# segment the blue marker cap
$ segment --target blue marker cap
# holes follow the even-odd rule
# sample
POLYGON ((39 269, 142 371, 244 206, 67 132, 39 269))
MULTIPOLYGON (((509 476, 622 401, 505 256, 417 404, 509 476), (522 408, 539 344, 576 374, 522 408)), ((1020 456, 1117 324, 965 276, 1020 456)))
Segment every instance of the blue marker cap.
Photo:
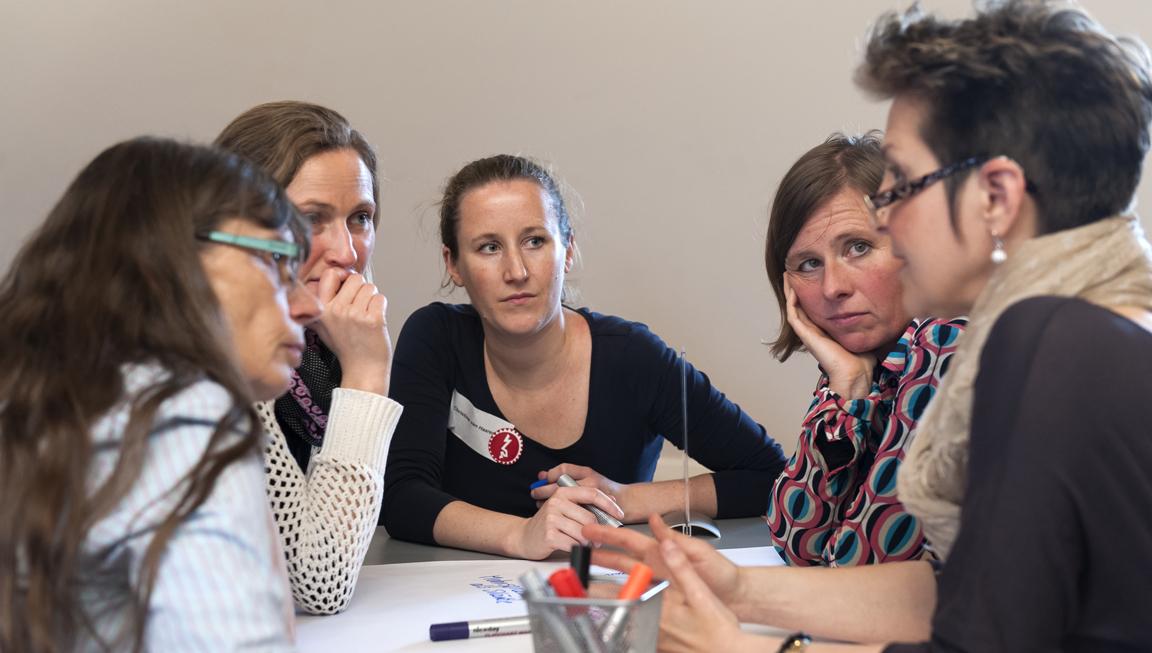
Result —
POLYGON ((432 624, 429 628, 429 636, 432 641, 440 641, 466 639, 470 638, 470 630, 468 622, 449 622, 451 623, 432 624))
POLYGON ((540 479, 530 485, 530 490, 533 490, 548 484, 549 483, 547 479, 540 479))

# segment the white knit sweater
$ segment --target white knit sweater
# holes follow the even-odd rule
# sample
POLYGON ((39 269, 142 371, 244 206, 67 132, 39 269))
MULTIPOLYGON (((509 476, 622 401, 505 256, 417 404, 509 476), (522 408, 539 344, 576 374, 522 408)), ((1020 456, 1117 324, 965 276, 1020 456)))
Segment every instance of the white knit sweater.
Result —
POLYGON ((335 614, 346 608, 352 596, 356 580, 376 526, 382 499, 384 465, 390 441, 403 407, 383 395, 351 389, 335 388, 322 446, 313 449, 307 474, 302 473, 275 418, 272 401, 259 403, 256 407, 267 436, 265 461, 268 494, 287 560, 291 588, 298 608, 314 614, 335 614))

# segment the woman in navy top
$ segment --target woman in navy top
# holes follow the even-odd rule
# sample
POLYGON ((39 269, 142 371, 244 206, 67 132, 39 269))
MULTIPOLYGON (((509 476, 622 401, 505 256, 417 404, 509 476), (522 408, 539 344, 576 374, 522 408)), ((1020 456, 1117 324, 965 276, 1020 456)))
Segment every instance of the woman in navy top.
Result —
MULTIPOLYGON (((626 523, 683 508, 683 481, 650 483, 663 438, 681 446, 681 363, 676 354, 642 324, 562 305, 563 284, 576 252, 572 231, 557 184, 537 163, 504 154, 468 164, 448 182, 441 210, 443 253, 451 283, 467 289, 471 305, 433 304, 414 313, 400 335, 394 360, 392 397, 406 407, 390 448, 382 520, 393 537, 535 559, 584 541, 579 530, 595 518, 580 504, 593 504, 626 523), (579 487, 559 488, 555 483, 562 472, 579 481, 579 487)), ((764 429, 716 390, 705 375, 688 366, 686 386, 690 454, 715 472, 690 479, 693 511, 720 517, 757 515, 785 461, 779 446, 765 435, 764 429)))

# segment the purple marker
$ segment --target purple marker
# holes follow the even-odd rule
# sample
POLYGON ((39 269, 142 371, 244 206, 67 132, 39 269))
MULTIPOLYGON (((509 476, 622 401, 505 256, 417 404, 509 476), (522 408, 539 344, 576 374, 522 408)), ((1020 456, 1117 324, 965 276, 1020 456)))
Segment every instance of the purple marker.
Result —
POLYGON ((530 622, 527 616, 514 617, 433 624, 429 626, 429 636, 432 641, 440 641, 530 633, 530 622))

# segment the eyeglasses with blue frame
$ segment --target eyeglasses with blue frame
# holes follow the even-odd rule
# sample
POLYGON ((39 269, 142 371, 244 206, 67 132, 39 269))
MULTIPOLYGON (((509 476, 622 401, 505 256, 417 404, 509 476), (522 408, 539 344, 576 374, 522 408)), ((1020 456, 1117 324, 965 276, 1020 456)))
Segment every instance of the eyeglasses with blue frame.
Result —
POLYGON ((230 245, 251 251, 269 255, 276 268, 279 272, 282 286, 290 289, 296 284, 301 263, 299 259, 300 246, 295 243, 281 240, 257 238, 213 230, 197 236, 201 240, 230 245))

